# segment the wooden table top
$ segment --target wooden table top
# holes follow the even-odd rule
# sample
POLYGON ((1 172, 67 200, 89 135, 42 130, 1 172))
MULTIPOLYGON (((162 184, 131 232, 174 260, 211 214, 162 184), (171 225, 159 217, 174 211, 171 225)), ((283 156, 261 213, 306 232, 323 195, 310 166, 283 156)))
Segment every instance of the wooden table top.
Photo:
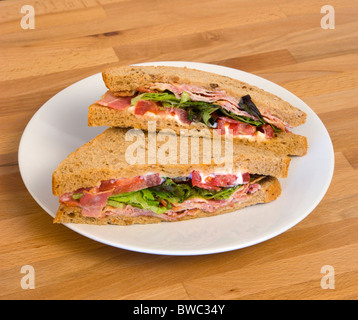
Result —
POLYGON ((0 208, 0 289, 0 299, 358 299, 358 4, 350 0, 329 1, 335 10, 335 29, 323 29, 320 22, 326 13, 321 13, 322 1, 314 0, 289 1, 281 0, 196 0, 155 0, 73 0, 69 1, 17 0, 0 2, 0 208), (112 65, 166 60, 177 60, 213 63, 243 70, 264 77, 288 89, 306 102, 319 116, 329 131, 335 150, 335 171, 332 183, 324 199, 310 215, 291 229, 268 241, 239 250, 212 255, 180 257, 153 255, 132 252, 104 245, 82 236, 61 225, 54 225, 51 218, 29 194, 20 177, 18 163, 18 146, 24 128, 36 111, 52 96, 69 85, 112 65), (32 5, 35 10, 35 29, 21 28, 22 5, 32 5), (35 272, 35 289, 27 289, 22 287, 22 266, 31 265, 35 272), (325 264, 330 267, 334 287, 324 289, 325 264))

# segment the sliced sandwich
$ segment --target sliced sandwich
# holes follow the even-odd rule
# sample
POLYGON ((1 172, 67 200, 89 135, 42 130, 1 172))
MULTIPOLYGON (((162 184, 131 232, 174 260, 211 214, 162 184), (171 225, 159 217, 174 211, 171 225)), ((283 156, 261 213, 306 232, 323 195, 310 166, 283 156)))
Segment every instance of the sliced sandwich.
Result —
MULTIPOLYGON (((255 204, 269 202, 276 199, 281 193, 280 183, 277 178, 283 178, 287 176, 290 160, 288 156, 276 154, 270 151, 260 153, 255 147, 243 145, 233 151, 232 167, 212 162, 205 164, 201 163, 195 164, 191 157, 191 149, 188 165, 172 162, 164 165, 141 163, 128 165, 126 154, 134 140, 128 138, 128 130, 120 128, 109 128, 63 160, 53 174, 52 184, 53 194, 59 197, 60 206, 53 222, 60 223, 113 224, 118 225, 141 224, 178 221, 202 217, 208 217, 237 210, 255 204)), ((165 144, 166 135, 158 132, 156 152, 165 144)), ((143 133, 145 138, 145 150, 148 154, 149 133, 143 133)), ((175 136, 179 144, 180 137, 175 136)), ((137 131, 132 129, 129 133, 137 131)), ((201 138, 203 143, 206 138, 201 138)), ((200 146, 198 152, 202 152, 200 146)))
POLYGON ((89 126, 105 126, 142 129, 147 130, 148 126, 148 121, 155 120, 157 124, 157 130, 168 128, 179 134, 181 129, 201 129, 218 130, 222 134, 231 134, 239 144, 247 144, 276 152, 281 154, 303 156, 307 151, 307 138, 290 132, 291 128, 296 127, 304 123, 306 119, 306 114, 278 97, 263 90, 240 81, 216 74, 187 68, 159 66, 123 66, 108 69, 103 72, 103 79, 108 91, 93 104, 89 107, 88 120, 89 126))

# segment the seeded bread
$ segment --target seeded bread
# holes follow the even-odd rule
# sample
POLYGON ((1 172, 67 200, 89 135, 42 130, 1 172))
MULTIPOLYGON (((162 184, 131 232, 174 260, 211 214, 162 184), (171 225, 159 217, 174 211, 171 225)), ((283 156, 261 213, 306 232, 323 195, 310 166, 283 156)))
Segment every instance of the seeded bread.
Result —
POLYGON ((229 95, 236 97, 240 97, 249 94, 260 111, 268 110, 274 116, 286 122, 290 125, 294 127, 298 126, 304 123, 306 119, 306 115, 304 112, 278 97, 261 89, 238 80, 208 72, 193 69, 178 67, 156 66, 121 66, 105 69, 102 74, 104 82, 108 89, 116 95, 132 95, 136 92, 138 87, 147 88, 153 83, 157 82, 166 83, 172 83, 196 85, 208 89, 224 90, 229 95))
MULTIPOLYGON (((156 120, 156 128, 158 131, 162 129, 168 129, 173 130, 177 135, 185 129, 189 130, 194 129, 202 130, 203 128, 211 137, 213 134, 213 130, 209 128, 202 123, 190 123, 192 124, 181 123, 174 117, 165 117, 148 113, 140 116, 136 116, 131 108, 120 111, 96 104, 94 104, 89 107, 88 119, 88 126, 101 126, 105 125, 113 127, 131 128, 135 128, 144 130, 148 130, 148 121, 156 120)), ((301 156, 306 155, 308 146, 306 137, 292 133, 280 132, 275 134, 274 139, 265 139, 251 140, 244 137, 239 137, 235 136, 234 140, 236 144, 244 144, 263 149, 264 150, 270 150, 277 153, 286 155, 301 156)))
POLYGON ((225 149, 225 139, 210 139, 199 137, 197 141, 192 137, 181 137, 168 132, 150 133, 139 130, 119 128, 109 128, 86 144, 79 148, 62 161, 53 173, 52 180, 53 195, 60 196, 67 192, 72 192, 81 188, 98 186, 101 181, 115 178, 140 176, 149 173, 158 173, 162 176, 169 177, 188 176, 194 169, 207 174, 228 170, 246 172, 283 178, 287 176, 290 160, 289 156, 279 155, 270 151, 262 152, 253 146, 241 145, 233 145, 232 157, 233 163, 220 163, 220 156, 230 155, 229 149, 225 149), (148 150, 153 150, 157 158, 149 157, 148 150), (144 157, 135 158, 138 150, 143 152, 144 157), (156 141, 156 146, 152 147, 152 141, 156 141), (187 150, 183 147, 187 141, 187 150), (142 164, 137 162, 144 160, 142 164), (168 152, 168 148, 173 148, 168 152), (220 147, 222 152, 218 152, 220 147))
MULTIPOLYGON (((149 216, 135 217, 115 215, 107 216, 103 218, 86 217, 81 215, 81 209, 77 207, 68 207, 61 204, 54 220, 54 223, 76 223, 87 224, 104 225, 108 224, 117 225, 146 224, 163 222, 164 220, 160 218, 160 215, 156 216, 149 216)), ((249 206, 261 203, 266 203, 275 200, 281 193, 281 189, 279 181, 275 178, 271 177, 267 177, 259 182, 262 188, 253 194, 248 196, 247 200, 241 203, 237 203, 233 206, 224 207, 211 213, 206 212, 201 210, 193 215, 188 215, 178 219, 177 221, 181 221, 195 218, 208 217, 235 211, 243 208, 249 206)))

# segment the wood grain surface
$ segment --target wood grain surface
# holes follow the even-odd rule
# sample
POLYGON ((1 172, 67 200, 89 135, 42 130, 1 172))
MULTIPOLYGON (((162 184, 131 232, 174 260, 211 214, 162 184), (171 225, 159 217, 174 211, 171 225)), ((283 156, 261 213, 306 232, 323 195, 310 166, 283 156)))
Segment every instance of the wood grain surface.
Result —
POLYGON ((42 0, 0 1, 0 232, 0 299, 358 299, 358 11, 357 2, 350 0, 319 1, 315 0, 198 0, 194 1, 184 0, 72 0, 66 1, 42 0), (327 128, 334 144, 336 165, 332 183, 324 199, 310 215, 290 230, 261 244, 230 252, 205 256, 177 257, 142 254, 110 247, 84 237, 61 225, 53 225, 52 219, 29 194, 21 179, 17 158, 19 142, 24 128, 33 115, 49 98, 72 83, 113 65, 166 60, 177 60, 213 63, 240 69, 264 77, 288 89, 306 102, 319 116, 327 128), (328 4, 335 8, 335 29, 321 29, 321 7, 328 4), (21 29, 22 5, 32 5, 35 10, 35 29, 21 29), (29 264, 35 269, 35 289, 23 289, 21 267, 29 264), (334 289, 322 289, 323 265, 333 266, 335 274, 334 289))

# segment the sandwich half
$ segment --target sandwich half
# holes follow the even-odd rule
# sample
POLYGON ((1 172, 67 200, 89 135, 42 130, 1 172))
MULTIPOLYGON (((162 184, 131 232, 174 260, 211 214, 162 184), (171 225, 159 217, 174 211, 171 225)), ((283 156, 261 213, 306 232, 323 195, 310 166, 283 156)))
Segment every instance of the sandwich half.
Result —
MULTIPOLYGON (((281 194, 281 188, 278 179, 287 177, 290 161, 289 157, 268 151, 263 153, 251 146, 243 145, 232 152, 232 164, 229 168, 225 163, 217 164, 212 161, 206 163, 192 161, 196 150, 201 157, 202 144, 207 143, 207 139, 202 137, 199 147, 190 144, 188 164, 179 164, 180 153, 175 153, 166 164, 128 163, 128 151, 133 144, 133 138, 138 130, 126 130, 122 128, 109 128, 86 144, 79 148, 62 161, 53 173, 52 182, 53 194, 59 197, 60 204, 54 223, 81 223, 103 225, 107 224, 124 225, 179 221, 202 217, 208 217, 234 211, 252 205, 273 201, 281 194)), ((179 146, 181 138, 175 135, 168 138, 168 133, 159 132, 156 137, 155 151, 159 153, 161 148, 165 147, 170 139, 176 139, 179 146)), ((141 135, 135 137, 144 137, 143 143, 136 152, 145 151, 147 158, 150 147, 150 133, 140 131, 141 135)))
POLYGON ((104 82, 108 90, 102 97, 89 107, 88 120, 89 126, 105 126, 142 129, 147 130, 149 121, 155 120, 157 129, 169 128, 178 133, 183 129, 201 129, 218 130, 222 134, 231 134, 237 143, 250 145, 283 154, 301 156, 307 153, 307 138, 290 132, 291 128, 296 127, 304 123, 306 119, 306 114, 278 97, 261 89, 231 78, 207 72, 187 68, 160 66, 121 66, 107 69, 102 73, 104 82))

